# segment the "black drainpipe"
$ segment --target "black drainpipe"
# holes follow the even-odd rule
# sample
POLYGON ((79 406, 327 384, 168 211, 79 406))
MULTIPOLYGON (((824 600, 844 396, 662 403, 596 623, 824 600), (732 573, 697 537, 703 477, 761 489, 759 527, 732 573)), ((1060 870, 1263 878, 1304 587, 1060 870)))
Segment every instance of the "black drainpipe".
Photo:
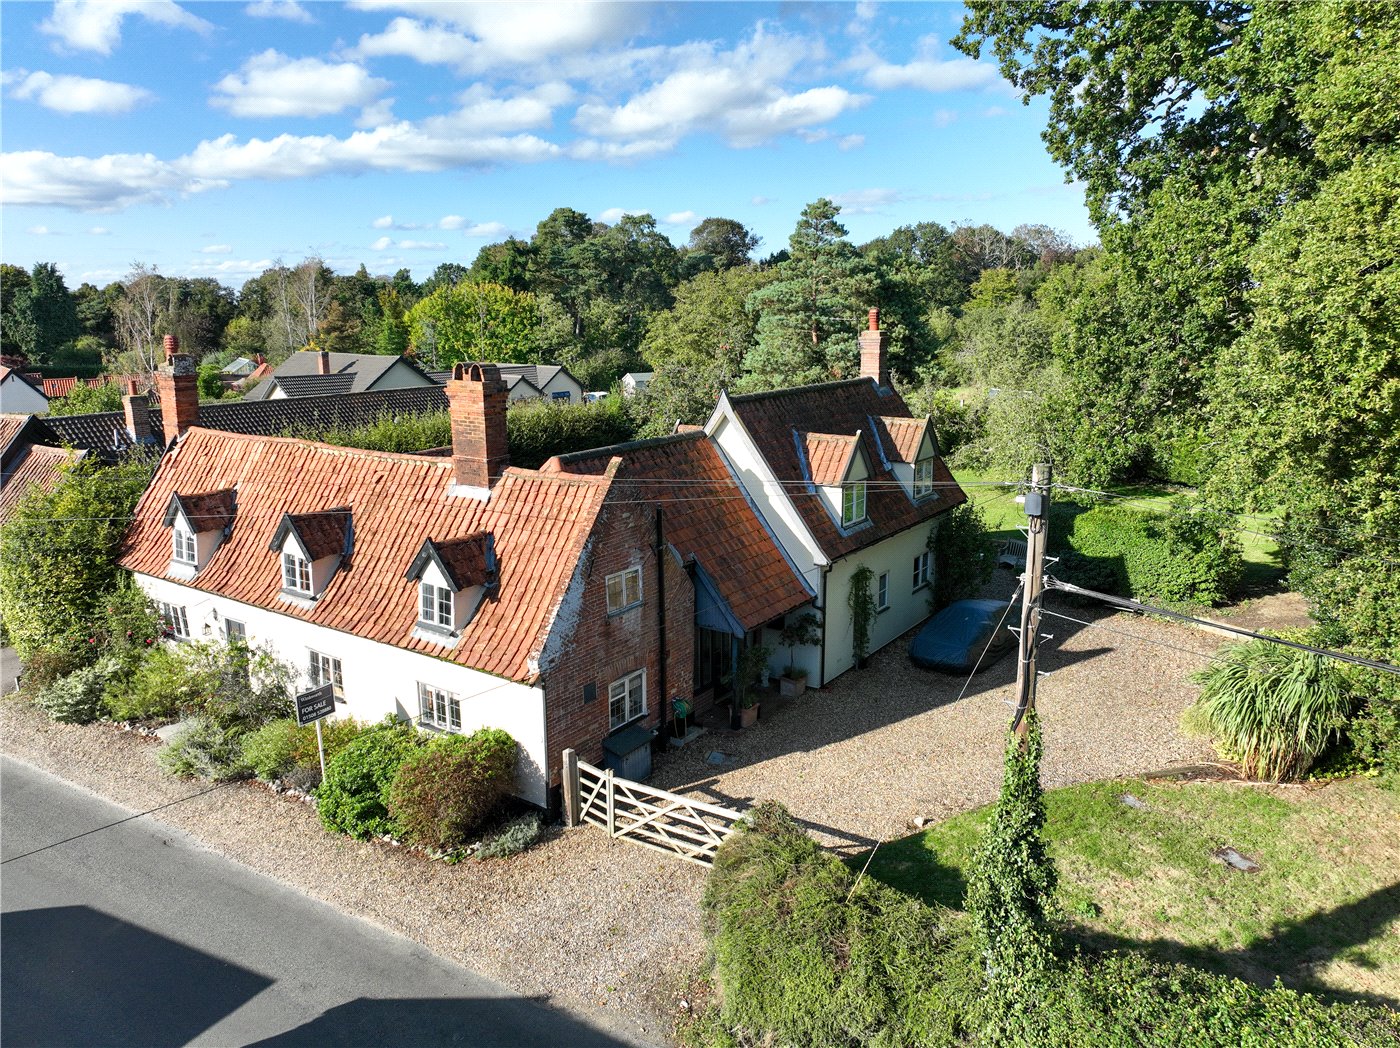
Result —
POLYGON ((655 511, 656 554, 658 581, 657 617, 658 625, 660 716, 658 727, 664 729, 670 700, 667 687, 666 607, 665 606, 665 547, 662 514, 662 508, 658 505, 655 511))

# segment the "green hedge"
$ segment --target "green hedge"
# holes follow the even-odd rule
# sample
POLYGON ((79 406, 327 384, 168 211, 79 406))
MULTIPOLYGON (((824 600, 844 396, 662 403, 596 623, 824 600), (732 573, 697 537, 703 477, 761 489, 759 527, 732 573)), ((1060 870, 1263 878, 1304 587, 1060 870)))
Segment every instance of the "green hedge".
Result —
POLYGON ((515 740, 504 730, 483 728, 467 736, 451 734, 437 736, 419 750, 410 754, 396 771, 388 793, 390 813, 408 840, 425 848, 445 852, 462 847, 510 789, 518 751, 515 740))
POLYGON ((316 791, 317 807, 322 823, 327 829, 361 839, 376 835, 396 836, 402 831, 389 812, 388 804, 390 787, 399 768, 426 740, 412 724, 395 721, 391 716, 359 735, 327 764, 326 777, 316 791))
POLYGON ((832 1048, 980 1045, 1026 1048, 1126 1048, 1148 1044, 1173 1048, 1319 1048, 1344 1045, 1387 1046, 1400 1042, 1400 1015, 1387 1009, 1325 1003, 1314 997, 1277 986, 1267 989, 1181 965, 1152 962, 1132 953, 1080 954, 1060 959, 1042 979, 1024 988, 1022 1008, 987 992, 986 959, 976 949, 968 917, 921 902, 855 873, 816 846, 779 805, 765 804, 719 850, 704 898, 706 932, 711 938, 715 995, 682 1035, 691 1045, 832 1048))

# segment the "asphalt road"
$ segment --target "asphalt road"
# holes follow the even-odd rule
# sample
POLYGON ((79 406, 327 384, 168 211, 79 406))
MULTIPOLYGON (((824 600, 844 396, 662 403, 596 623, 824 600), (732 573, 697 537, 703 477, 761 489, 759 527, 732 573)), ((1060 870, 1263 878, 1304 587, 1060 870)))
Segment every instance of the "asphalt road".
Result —
MULTIPOLYGON (((444 959, 203 849, 193 839, 150 816, 130 819, 133 814, 19 762, 0 757, 0 939, 0 1041, 4 1046, 337 1045, 603 1046, 628 1043, 510 991, 444 959)), ((414 905, 406 890, 402 905, 414 905)))

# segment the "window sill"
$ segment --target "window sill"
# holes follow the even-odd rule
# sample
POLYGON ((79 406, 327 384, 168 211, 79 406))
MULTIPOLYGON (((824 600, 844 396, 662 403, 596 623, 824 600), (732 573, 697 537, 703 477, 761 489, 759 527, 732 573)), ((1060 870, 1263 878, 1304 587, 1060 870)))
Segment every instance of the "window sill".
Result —
POLYGON ((616 610, 610 610, 606 613, 609 618, 620 616, 643 606, 644 601, 639 601, 616 610))
POLYGON ((176 560, 172 559, 168 567, 166 575, 170 578, 185 581, 193 580, 197 575, 199 568, 197 563, 176 560))
POLYGON ((623 730, 632 725, 644 720, 648 714, 648 710, 644 710, 635 716, 610 727, 608 734, 613 735, 623 730))
POLYGON ((887 604, 885 606, 876 608, 877 614, 882 614, 891 610, 891 606, 887 604))
POLYGON ((461 639, 460 633, 418 622, 412 632, 413 639, 445 647, 454 647, 461 639))
POLYGON ((316 604, 316 597, 309 593, 282 588, 277 596, 282 600, 307 610, 314 608, 316 604))
POLYGON ((930 582, 923 582, 911 589, 911 594, 919 592, 930 588, 930 582))
POLYGON ((461 734, 461 727, 446 727, 424 718, 420 716, 415 722, 416 727, 422 730, 436 734, 461 734))

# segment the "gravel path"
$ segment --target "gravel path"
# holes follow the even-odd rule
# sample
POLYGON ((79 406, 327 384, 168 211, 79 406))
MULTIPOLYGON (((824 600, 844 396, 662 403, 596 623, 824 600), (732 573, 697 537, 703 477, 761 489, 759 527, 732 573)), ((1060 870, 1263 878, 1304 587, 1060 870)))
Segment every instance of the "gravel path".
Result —
MULTIPOLYGON (((843 852, 862 850, 879 840, 908 833, 915 817, 940 819, 994 800, 1000 788, 1004 737, 1014 696, 1015 652, 976 676, 962 698, 957 698, 967 679, 917 670, 907 661, 908 635, 876 654, 867 670, 849 672, 828 687, 793 700, 765 702, 761 723, 745 731, 714 730, 662 761, 652 781, 665 788, 740 808, 763 799, 780 799, 823 842, 843 852), (705 760, 715 750, 727 755, 726 763, 714 767, 705 760)), ((1045 732, 1044 784, 1050 787, 1137 773, 1208 756, 1209 747, 1180 735, 1178 718, 1198 693, 1187 679, 1221 643, 1192 629, 1121 614, 1105 615, 1059 602, 1050 594, 1046 608, 1097 624, 1093 628, 1046 615, 1041 632, 1055 637, 1042 643, 1038 700, 1045 732)))
POLYGON ((6 752, 127 807, 143 811, 170 803, 154 816, 195 836, 212 850, 433 950, 530 997, 547 999, 633 1043, 667 1043, 677 988, 704 956, 697 904, 705 871, 645 849, 612 840, 594 830, 555 831, 539 846, 509 859, 447 866, 386 845, 363 843, 325 833, 310 807, 250 784, 230 784, 196 796, 209 784, 169 778, 155 764, 155 742, 110 728, 56 725, 27 703, 11 698, 0 702, 0 742, 6 752))
MULTIPOLYGON (((698 908, 704 870, 607 837, 592 828, 552 832, 542 845, 508 860, 447 866, 389 847, 325 834, 310 807, 245 783, 194 796, 207 785, 168 778, 157 768, 153 741, 101 727, 80 728, 52 723, 30 705, 11 698, 0 703, 0 745, 7 752, 134 810, 166 806, 155 816, 194 835, 215 851, 412 940, 530 996, 545 998, 632 1040, 666 1043, 682 980, 700 964, 704 951, 698 908)), ((871 667, 790 702, 767 702, 760 725, 742 732, 713 730, 685 749, 659 758, 653 784, 732 805, 779 798, 826 843, 848 853, 906 832, 915 817, 944 817, 993 800, 1000 785, 1002 748, 1014 678, 1014 656, 978 676, 960 699, 964 679, 916 671, 907 661, 907 637, 874 656, 871 667), (724 765, 712 768, 704 758, 715 750, 728 755, 724 765)), ((1046 727, 1045 784, 1055 786, 1143 771, 1207 755, 1206 747, 1179 735, 1178 716, 1196 695, 1187 679, 1219 642, 1189 629, 1118 614, 1093 616, 1093 628, 1047 616, 1039 700, 1046 727)), ((1087 610, 1051 602, 1049 608, 1087 621, 1087 610)))

